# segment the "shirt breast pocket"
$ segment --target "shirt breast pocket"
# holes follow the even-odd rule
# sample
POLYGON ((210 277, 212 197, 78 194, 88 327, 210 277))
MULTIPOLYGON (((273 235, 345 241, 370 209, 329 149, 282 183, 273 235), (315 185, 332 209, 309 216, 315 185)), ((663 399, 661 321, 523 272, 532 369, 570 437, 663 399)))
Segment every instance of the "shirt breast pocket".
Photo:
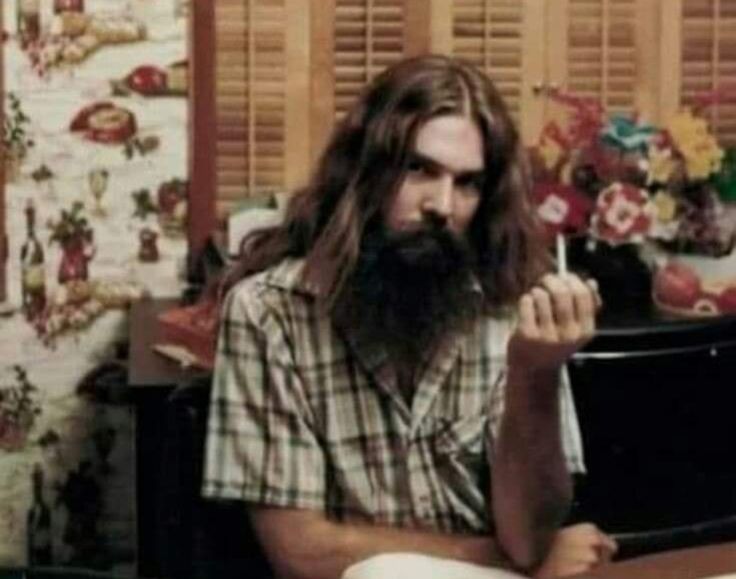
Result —
POLYGON ((455 421, 443 421, 434 437, 434 450, 436 457, 438 469, 450 483, 477 486, 487 477, 488 465, 486 449, 487 416, 479 414, 461 418, 455 421))
POLYGON ((490 488, 490 474, 486 448, 487 444, 487 417, 483 415, 471 415, 457 420, 449 421, 439 424, 432 441, 435 467, 443 500, 449 511, 467 524, 469 529, 478 530, 486 529, 489 524, 487 499, 490 488))

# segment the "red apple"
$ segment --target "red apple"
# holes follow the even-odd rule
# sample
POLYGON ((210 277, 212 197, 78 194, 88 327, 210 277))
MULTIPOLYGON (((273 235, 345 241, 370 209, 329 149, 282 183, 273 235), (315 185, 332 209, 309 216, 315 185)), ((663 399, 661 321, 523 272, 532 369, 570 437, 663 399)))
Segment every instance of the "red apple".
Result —
POLYGON ((681 308, 691 308, 697 300, 701 292, 700 280, 694 270, 684 264, 672 262, 656 272, 653 284, 655 297, 664 305, 681 308))
POLYGON ((125 79, 127 85, 130 89, 143 95, 156 95, 164 93, 167 87, 167 73, 163 70, 154 66, 148 65, 136 67, 125 79))

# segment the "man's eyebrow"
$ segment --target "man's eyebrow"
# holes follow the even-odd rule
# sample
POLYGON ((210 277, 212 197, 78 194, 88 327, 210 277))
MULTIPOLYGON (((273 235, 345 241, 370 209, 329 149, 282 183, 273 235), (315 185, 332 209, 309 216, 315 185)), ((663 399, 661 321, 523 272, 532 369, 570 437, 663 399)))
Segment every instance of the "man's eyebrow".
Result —
POLYGON ((409 161, 421 163, 424 166, 434 169, 442 169, 450 171, 456 176, 466 178, 471 178, 476 179, 485 177, 485 169, 480 169, 462 170, 457 172, 452 170, 448 167, 434 159, 417 151, 412 151, 409 156, 409 161))
POLYGON ((424 165, 434 167, 443 167, 443 165, 435 160, 417 151, 411 151, 409 155, 409 160, 412 162, 418 162, 424 165))

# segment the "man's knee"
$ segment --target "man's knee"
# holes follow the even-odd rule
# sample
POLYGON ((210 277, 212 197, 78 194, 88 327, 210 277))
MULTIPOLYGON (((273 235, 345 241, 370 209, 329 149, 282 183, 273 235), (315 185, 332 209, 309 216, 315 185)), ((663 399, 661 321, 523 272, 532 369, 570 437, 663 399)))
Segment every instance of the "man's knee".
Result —
POLYGON ((424 579, 509 579, 520 578, 520 576, 510 572, 453 560, 440 558, 414 553, 387 553, 374 556, 354 564, 343 573, 342 579, 407 579, 417 577, 424 579))

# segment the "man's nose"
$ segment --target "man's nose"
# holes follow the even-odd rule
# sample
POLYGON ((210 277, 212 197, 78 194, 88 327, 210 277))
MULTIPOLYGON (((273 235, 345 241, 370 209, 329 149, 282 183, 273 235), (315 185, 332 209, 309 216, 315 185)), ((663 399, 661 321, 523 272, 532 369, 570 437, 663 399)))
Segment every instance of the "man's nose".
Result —
POLYGON ((452 212, 454 180, 451 176, 444 176, 434 182, 424 199, 422 209, 425 215, 439 222, 444 225, 450 217, 452 212))

